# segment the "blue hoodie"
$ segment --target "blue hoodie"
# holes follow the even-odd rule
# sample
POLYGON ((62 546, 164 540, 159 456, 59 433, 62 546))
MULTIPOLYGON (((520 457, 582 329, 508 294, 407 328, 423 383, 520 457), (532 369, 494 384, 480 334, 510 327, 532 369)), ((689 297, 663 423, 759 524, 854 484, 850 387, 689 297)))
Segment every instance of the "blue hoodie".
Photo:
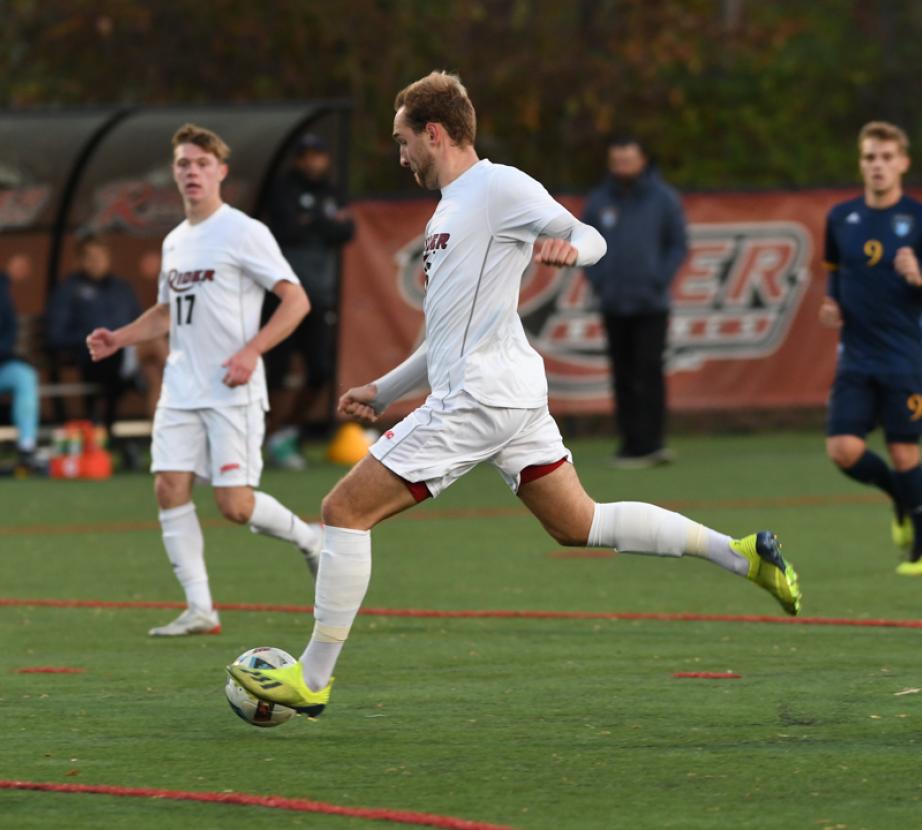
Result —
POLYGON ((590 193, 584 210, 583 221, 597 229, 605 239, 608 246, 607 254, 596 264, 585 268, 585 272, 593 287, 603 313, 613 315, 628 315, 668 311, 670 304, 669 287, 687 253, 687 237, 685 220, 679 196, 653 169, 648 168, 632 184, 623 184, 610 175, 590 193))

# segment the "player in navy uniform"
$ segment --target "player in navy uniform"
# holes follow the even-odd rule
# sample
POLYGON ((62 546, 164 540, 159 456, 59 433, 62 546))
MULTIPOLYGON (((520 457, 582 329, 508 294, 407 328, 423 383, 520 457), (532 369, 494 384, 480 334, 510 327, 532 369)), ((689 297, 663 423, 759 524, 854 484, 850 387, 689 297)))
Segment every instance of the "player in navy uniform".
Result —
POLYGON ((829 403, 826 446, 828 456, 849 477, 885 491, 894 504, 893 541, 908 551, 908 560, 899 565, 897 573, 922 576, 922 469, 920 465, 919 437, 922 432, 922 281, 918 258, 922 245, 922 204, 902 193, 902 176, 909 167, 908 138, 902 129, 886 122, 870 122, 861 129, 858 140, 860 169, 865 188, 864 196, 835 205, 827 217, 825 262, 830 271, 827 294, 820 308, 820 322, 841 329, 837 368, 829 403), (892 467, 866 446, 866 435, 877 426, 882 426, 892 467))

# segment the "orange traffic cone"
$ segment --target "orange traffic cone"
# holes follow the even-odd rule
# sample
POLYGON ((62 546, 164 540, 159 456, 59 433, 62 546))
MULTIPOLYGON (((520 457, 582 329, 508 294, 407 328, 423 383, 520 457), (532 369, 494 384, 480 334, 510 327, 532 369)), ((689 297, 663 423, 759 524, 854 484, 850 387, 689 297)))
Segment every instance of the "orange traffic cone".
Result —
POLYGON ((327 459, 334 463, 349 466, 353 465, 367 455, 370 444, 364 430, 360 425, 354 422, 348 422, 341 425, 331 441, 327 450, 327 459))

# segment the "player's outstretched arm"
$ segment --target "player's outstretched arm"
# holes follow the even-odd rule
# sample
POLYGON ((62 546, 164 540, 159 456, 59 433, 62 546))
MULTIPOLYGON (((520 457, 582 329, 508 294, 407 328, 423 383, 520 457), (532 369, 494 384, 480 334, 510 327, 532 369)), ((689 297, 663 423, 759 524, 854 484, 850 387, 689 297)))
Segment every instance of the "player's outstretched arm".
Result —
POLYGON ((104 328, 96 328, 86 337, 86 344, 93 362, 98 362, 116 353, 122 348, 159 337, 168 333, 170 324, 169 307, 165 304, 157 304, 148 309, 132 322, 114 331, 104 328))

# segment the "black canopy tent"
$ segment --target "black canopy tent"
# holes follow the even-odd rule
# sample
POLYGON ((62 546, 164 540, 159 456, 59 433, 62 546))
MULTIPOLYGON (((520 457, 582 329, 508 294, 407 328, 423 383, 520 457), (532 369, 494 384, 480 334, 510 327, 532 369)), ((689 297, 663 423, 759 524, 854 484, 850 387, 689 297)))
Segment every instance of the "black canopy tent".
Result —
POLYGON ((344 191, 348 179, 349 101, 319 100, 276 104, 185 106, 99 110, 0 111, 0 267, 15 253, 26 253, 33 265, 33 277, 26 286, 17 286, 14 293, 21 313, 40 314, 49 289, 73 264, 73 236, 86 232, 102 233, 112 247, 115 271, 135 282, 144 303, 153 299, 153 287, 145 282, 138 257, 158 251, 160 238, 182 218, 181 204, 170 174, 170 138, 179 125, 190 121, 217 131, 231 148, 230 172, 223 191, 227 202, 258 217, 268 184, 290 154, 299 135, 308 130, 324 136, 334 153, 337 177, 344 191))

